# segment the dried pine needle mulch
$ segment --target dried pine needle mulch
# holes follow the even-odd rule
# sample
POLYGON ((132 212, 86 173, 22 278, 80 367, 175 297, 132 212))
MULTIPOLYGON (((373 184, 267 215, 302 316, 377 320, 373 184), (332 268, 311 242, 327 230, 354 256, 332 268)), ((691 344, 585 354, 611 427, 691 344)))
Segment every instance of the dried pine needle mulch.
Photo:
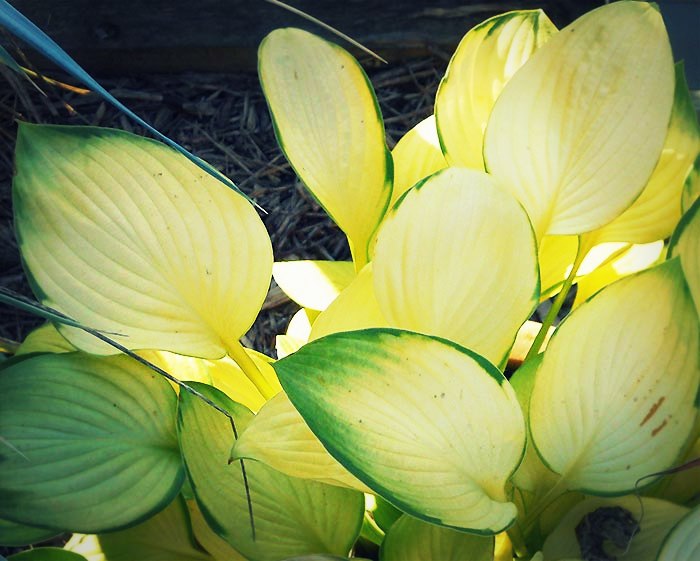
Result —
MULTIPOLYGON (((104 79, 100 82, 119 99, 162 132, 223 172, 269 213, 261 216, 271 237, 276 260, 305 259, 349 259, 349 250, 344 236, 302 186, 277 146, 267 108, 256 76, 251 74, 183 74, 104 79)), ((81 95, 36 80, 46 95, 42 95, 26 81, 0 66, 0 228, 0 285, 31 296, 20 263, 12 225, 11 194, 12 162, 17 119, 33 122, 113 127, 142 134, 142 130, 94 94, 81 95)), ((373 61, 362 61, 376 90, 385 121, 388 145, 391 149, 404 133, 432 112, 435 92, 446 65, 445 57, 439 55, 378 68, 373 61)), ((262 312, 243 342, 274 357, 274 336, 285 331, 288 320, 297 308, 273 285, 262 312)), ((36 318, 2 305, 0 309, 0 337, 20 342, 32 328, 42 322, 36 318)), ((53 77, 72 83, 70 79, 51 73, 53 77)))

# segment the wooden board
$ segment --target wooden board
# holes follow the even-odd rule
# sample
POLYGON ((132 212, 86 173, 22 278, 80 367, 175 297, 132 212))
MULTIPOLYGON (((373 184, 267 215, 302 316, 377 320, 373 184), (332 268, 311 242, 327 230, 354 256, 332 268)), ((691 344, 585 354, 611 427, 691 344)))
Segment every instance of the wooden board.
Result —
MULTIPOLYGON (((321 33, 320 28, 285 10, 260 0, 12 0, 12 4, 46 32, 89 70, 102 73, 206 71, 228 71, 254 68, 257 45, 268 32, 277 27, 295 26, 321 33)), ((377 51, 390 61, 426 53, 436 49, 450 52, 467 30, 490 15, 514 9, 543 8, 557 24, 563 25, 591 7, 602 4, 602 0, 481 0, 404 0, 400 2, 381 2, 374 0, 295 0, 296 7, 339 29, 377 51)))

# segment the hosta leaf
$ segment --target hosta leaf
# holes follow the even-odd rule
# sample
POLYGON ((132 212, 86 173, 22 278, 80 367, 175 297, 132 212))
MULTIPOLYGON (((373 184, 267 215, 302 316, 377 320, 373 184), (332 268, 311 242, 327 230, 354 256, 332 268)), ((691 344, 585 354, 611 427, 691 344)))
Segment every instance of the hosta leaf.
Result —
POLYGON ((548 298, 557 293, 567 276, 576 257, 579 245, 579 240, 577 236, 544 236, 539 243, 538 253, 541 287, 541 299, 548 298))
POLYGON ((248 458, 260 461, 290 476, 315 480, 325 483, 347 487, 367 492, 372 492, 352 475, 329 454, 291 403, 285 393, 281 392, 265 404, 236 442, 231 453, 231 459, 248 458))
POLYGON ((452 561, 492 561, 494 552, 494 538, 474 535, 461 532, 448 528, 433 525, 404 514, 389 530, 381 547, 380 554, 381 561, 424 561, 429 560, 452 561))
POLYGON ((24 340, 15 354, 16 356, 38 352, 46 352, 59 353, 70 352, 78 350, 72 345, 59 333, 54 324, 48 322, 30 332, 24 340))
POLYGON ((440 140, 447 160, 451 164, 484 171, 483 152, 483 136, 489 116, 495 102, 505 85, 530 56, 556 32, 556 27, 541 10, 511 12, 490 18, 469 31, 461 41, 440 84, 436 97, 435 111, 440 140))
POLYGON ((26 524, 69 529, 80 532, 103 532, 136 523, 163 508, 178 492, 184 476, 175 434, 175 394, 166 381, 147 368, 124 356, 100 358, 78 353, 34 355, 6 363, 0 372, 0 432, 20 453, 0 446, 0 517, 26 524))
POLYGON ((62 549, 53 547, 47 547, 45 548, 38 548, 25 551, 16 554, 9 557, 7 561, 86 561, 86 558, 76 553, 62 549))
POLYGON ((261 83, 274 123, 278 141, 287 158, 301 179, 349 239, 354 260, 358 269, 367 262, 369 241, 388 205, 391 196, 392 170, 391 156, 386 147, 383 123, 377 101, 367 76, 354 58, 341 48, 302 30, 288 28, 275 30, 264 39, 260 46, 258 67, 261 83))
MULTIPOLYGON (((612 499, 590 498, 574 506, 561 520, 560 524, 547 538, 542 549, 545 561, 556 561, 566 559, 583 559, 575 530, 585 516, 601 508, 611 508, 618 507, 628 512, 641 526, 639 533, 632 538, 628 548, 616 548, 610 543, 606 544, 609 551, 619 558, 640 561, 655 561, 659 547, 667 532, 687 512, 686 508, 655 498, 628 496, 612 499)), ((595 541, 595 528, 591 528, 587 536, 587 542, 595 541)))
POLYGON ((307 343, 311 334, 312 324, 319 315, 319 311, 303 308, 296 312, 290 321, 285 335, 276 335, 276 348, 277 358, 281 359, 297 350, 303 345, 307 343))
POLYGON ((430 116, 419 123, 410 130, 401 138, 392 151, 394 166, 394 180, 390 208, 394 205, 405 192, 420 180, 448 166, 442 153, 437 133, 434 115, 430 116))
MULTIPOLYGON (((521 463, 513 476, 513 482, 519 489, 537 494, 540 490, 553 487, 557 479, 557 475, 544 465, 533 445, 532 437, 528 429, 528 440, 525 454, 521 463)), ((525 418, 529 419, 530 399, 535 382, 537 371, 541 364, 544 354, 534 356, 522 365, 513 375, 510 380, 525 418)))
POLYGON ((485 135, 484 155, 487 169, 516 196, 527 210, 539 239, 546 234, 577 234, 601 227, 616 217, 634 201, 648 181, 663 146, 673 102, 674 72, 669 42, 659 10, 644 2, 616 2, 589 12, 554 36, 536 52, 506 86, 495 104, 485 135))
POLYGON ((230 544, 223 539, 208 525, 196 503, 194 500, 188 500, 187 505, 190 516, 193 534, 197 542, 217 561, 247 561, 242 555, 232 548, 230 544))
POLYGON ((335 334, 307 344, 296 353, 276 363, 275 368, 291 401, 326 448, 356 477, 402 510, 426 521, 491 535, 510 525, 516 514, 515 506, 506 499, 504 485, 520 461, 525 443, 525 425, 515 395, 501 373, 480 356, 447 341, 414 333, 388 329, 371 329, 364 331, 335 334), (498 423, 490 423, 487 419, 498 419, 498 423))
POLYGON ((22 546, 42 542, 61 534, 61 530, 48 530, 44 528, 39 528, 0 519, 0 545, 7 546, 22 546))
MULTIPOLYGON (((242 404, 253 411, 257 411, 265 403, 266 399, 235 362, 228 357, 218 360, 210 360, 184 356, 164 351, 141 351, 140 355, 182 381, 195 381, 205 383, 215 387, 237 402, 242 404)), ((264 377, 269 387, 273 388, 275 393, 281 389, 274 370, 266 356, 251 350, 245 350, 264 377)))
POLYGON ((134 527, 118 532, 96 535, 83 535, 75 534, 66 545, 67 549, 81 554, 91 561, 212 561, 212 557, 201 549, 194 538, 185 501, 179 496, 174 502, 157 515, 134 527))
MULTIPOLYGON (((700 467, 695 466, 671 475, 666 475, 662 480, 661 486, 663 490, 661 495, 664 499, 672 501, 678 504, 684 504, 688 506, 695 506, 700 504, 700 477, 698 477, 700 471, 700 467)), ((700 438, 698 438, 684 457, 676 462, 677 465, 682 465, 686 463, 700 458, 700 438)))
POLYGON ((700 196, 700 154, 696 159, 685 180, 682 196, 681 203, 682 212, 685 213, 700 196))
POLYGON ((682 519, 678 523, 667 536, 655 561, 692 561, 700 558, 700 507, 696 507, 691 511, 682 519))
POLYGON ((449 168, 431 176, 406 194, 399 204, 386 217, 378 236, 373 266, 376 297, 382 312, 392 326, 447 338, 475 351, 497 365, 504 360, 520 327, 531 314, 538 302, 539 289, 536 246, 532 230, 526 214, 514 198, 504 192, 484 173, 462 168, 449 168), (483 303, 490 301, 488 313, 484 313, 483 303))
MULTIPOLYGON (((291 478, 258 462, 250 461, 245 463, 255 525, 255 539, 252 535, 246 494, 239 462, 227 464, 234 439, 229 419, 183 391, 180 395, 179 422, 179 436, 185 462, 198 505, 208 524, 245 557, 253 561, 276 561, 286 557, 314 552, 340 554, 347 552, 359 533, 364 509, 364 500, 361 493, 306 480, 291 478)), ((196 388, 219 405, 234 415, 238 431, 244 431, 252 418, 252 414, 217 390, 201 384, 193 383, 196 388)))
POLYGON ((375 292, 374 286, 373 263, 369 263, 361 270, 353 281, 338 297, 330 306, 315 319, 310 333, 309 340, 314 340, 329 334, 346 331, 356 330, 371 327, 384 327, 390 325, 382 313, 375 292))
POLYGON ((302 307, 320 311, 326 309, 344 288, 350 284, 355 276, 355 271, 352 263, 340 261, 295 261, 275 262, 273 268, 273 277, 282 290, 294 301, 302 307))
MULTIPOLYGON (((89 127, 66 127, 21 124, 18 135, 13 190, 18 239, 35 290, 42 302, 93 328, 120 334, 110 336, 131 349, 154 348, 217 359, 248 330, 261 307, 269 285, 272 262, 270 240, 260 219, 243 197, 230 190, 167 147, 147 139, 119 131, 89 127)), ((117 351, 75 328, 60 327, 61 333, 82 350, 107 354, 117 351)))
POLYGON ((627 275, 646 269, 658 261, 664 249, 663 240, 647 244, 633 245, 625 249, 621 254, 595 270, 578 279, 576 296, 573 307, 578 307, 602 288, 627 275))
POLYGON ((683 272, 690 289, 696 309, 700 319, 700 199, 698 199, 684 215, 672 237, 669 244, 669 255, 680 257, 683 272))
POLYGON ((595 234, 598 241, 624 241, 640 244, 648 243, 669 237, 681 217, 681 209, 679 202, 687 175, 700 151, 700 129, 697 115, 687 84, 682 63, 677 63, 676 68, 676 80, 674 102, 669 127, 661 156, 646 186, 637 200, 622 214, 595 234))
POLYGON ((536 448, 548 467, 561 475, 568 488, 594 494, 620 494, 634 490, 638 478, 670 467, 680 453, 692 429, 696 413, 694 403, 700 381, 698 321, 677 258, 654 268, 626 278, 606 288, 567 318, 553 335, 538 371, 530 405, 530 429, 536 448))

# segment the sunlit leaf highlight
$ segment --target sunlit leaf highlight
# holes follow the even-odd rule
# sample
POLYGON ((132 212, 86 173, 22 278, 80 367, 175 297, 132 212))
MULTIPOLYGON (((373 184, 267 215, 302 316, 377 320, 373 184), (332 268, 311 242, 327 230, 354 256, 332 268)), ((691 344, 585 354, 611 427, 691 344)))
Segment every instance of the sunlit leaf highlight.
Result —
MULTIPOLYGON (((22 124, 19 129, 13 192, 19 245, 35 291, 42 302, 92 327, 114 333, 113 338, 131 349, 158 349, 218 359, 249 329, 265 298, 271 274, 272 260, 270 240, 260 219, 243 197, 228 189, 170 149, 151 140, 115 130, 86 127, 65 127, 22 124)), ((58 328, 74 345, 91 352, 110 354, 117 351, 77 329, 58 328)))
POLYGON ((483 138, 487 123, 495 102, 505 85, 530 56, 558 30, 541 9, 528 11, 515 11, 495 16, 474 27, 462 39, 450 62, 436 95, 435 113, 440 141, 447 161, 451 164, 484 171, 483 138))
POLYGON ((547 466, 560 475, 565 488, 603 495, 621 494, 634 490, 638 478, 670 467, 682 450, 695 421, 695 398, 700 380, 698 319, 677 258, 646 271, 623 279, 603 290, 568 317, 553 335, 538 371, 530 403, 530 428, 536 448, 547 466))
POLYGON ((426 521, 485 534, 494 534, 509 526, 516 515, 515 506, 507 500, 504 485, 521 460, 525 442, 525 425, 515 395, 503 375, 483 358, 451 342, 410 332, 387 329, 371 329, 332 335, 308 344, 274 365, 280 380, 295 407, 331 454, 362 482, 404 511, 426 521), (483 422, 489 418, 498 418, 498 423, 483 422))
POLYGON ((526 208, 539 239, 546 234, 578 234, 604 226, 632 204, 647 183, 663 147, 673 103, 674 71, 669 40, 658 8, 643 2, 614 2, 587 13, 555 35, 530 58, 508 83, 496 102, 485 133, 484 152, 486 167, 526 208))
POLYGON ((391 155, 386 147, 383 123, 377 100, 367 77, 357 61, 343 49, 303 30, 288 28, 275 30, 264 39, 260 46, 258 67, 261 83, 273 119, 278 142, 296 172, 314 196, 348 237, 357 270, 368 261, 371 237, 389 204, 393 174, 391 155))

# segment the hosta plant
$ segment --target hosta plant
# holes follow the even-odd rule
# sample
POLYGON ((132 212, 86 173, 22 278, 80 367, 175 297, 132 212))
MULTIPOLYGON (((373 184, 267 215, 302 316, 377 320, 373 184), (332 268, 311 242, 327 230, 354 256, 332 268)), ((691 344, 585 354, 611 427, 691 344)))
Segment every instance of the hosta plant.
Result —
POLYGON ((198 559, 270 561, 346 559, 360 551, 386 561, 544 559, 612 560, 625 551, 636 560, 691 559, 700 546, 700 483, 692 460, 698 456, 700 364, 700 212, 696 163, 700 150, 700 131, 680 63, 675 65, 662 19, 655 5, 628 1, 605 5, 559 31, 541 11, 511 11, 472 28, 460 44, 437 91, 434 115, 413 128, 390 153, 372 86, 358 63, 346 51, 300 29, 275 30, 259 48, 259 73, 281 148, 303 182, 348 237, 353 262, 273 262, 269 239, 257 214, 244 198, 162 144, 114 130, 21 124, 17 143, 14 200, 18 242, 34 292, 54 321, 31 334, 0 374, 0 544, 28 544, 68 530, 75 534, 62 551, 37 549, 16 559, 198 559), (302 307, 278 339, 277 361, 241 346, 240 339, 257 316, 272 277, 302 307), (571 287, 578 286, 574 310, 552 330, 571 287), (540 302, 555 298, 543 325, 527 321, 540 302), (187 383, 177 392, 150 364, 187 383))

